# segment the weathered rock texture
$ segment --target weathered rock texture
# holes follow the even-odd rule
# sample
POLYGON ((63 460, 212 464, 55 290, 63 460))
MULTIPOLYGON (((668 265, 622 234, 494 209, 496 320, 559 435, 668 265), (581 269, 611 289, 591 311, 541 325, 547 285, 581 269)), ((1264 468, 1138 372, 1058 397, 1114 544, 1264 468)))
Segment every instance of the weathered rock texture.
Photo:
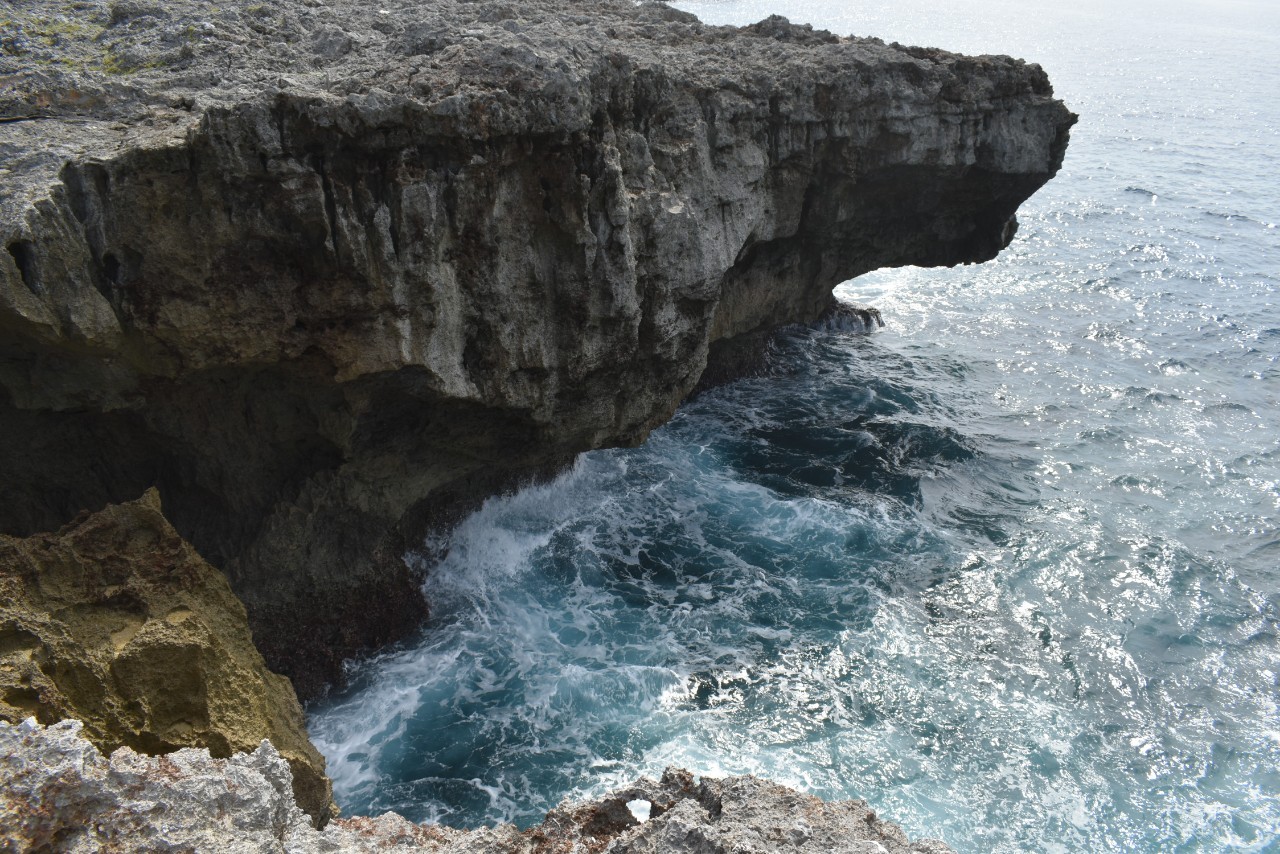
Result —
POLYGON ((263 739, 270 739, 289 762, 297 801, 316 821, 328 820, 332 800, 324 759, 308 740, 299 703, 288 680, 268 671, 250 636, 244 610, 221 573, 200 558, 164 519, 154 489, 141 499, 80 518, 57 533, 35 535, 24 540, 0 535, 0 719, 16 723, 32 715, 45 724, 73 717, 84 722, 84 735, 106 752, 125 745, 146 754, 163 754, 189 747, 203 747, 219 758, 256 749, 263 739))
POLYGON ((0 530, 25 535, 158 484, 174 526, 233 581, 267 660, 308 695, 336 676, 344 656, 401 635, 419 623, 425 606, 401 554, 476 498, 548 469, 586 448, 638 442, 670 415, 712 363, 738 363, 777 325, 812 320, 829 307, 834 283, 883 266, 989 260, 1013 237, 1015 208, 1059 169, 1073 120, 1039 67, 1005 57, 972 57, 831 35, 774 18, 744 29, 710 27, 660 4, 571 0, 256 0, 249 2, 24 0, 0 13, 0 454, 0 530))
POLYGON ((812 854, 944 854, 951 850, 937 841, 910 842, 899 827, 881 820, 861 801, 829 803, 753 777, 695 780, 690 773, 670 768, 659 783, 645 778, 596 802, 564 805, 550 812, 542 824, 522 833, 510 826, 465 831, 413 824, 392 812, 376 818, 338 819, 321 832, 314 829, 291 799, 288 767, 267 741, 253 753, 212 760, 206 751, 189 749, 164 757, 144 757, 124 748, 106 758, 79 735, 79 724, 71 720, 46 729, 30 720, 16 727, 0 723, 0 843, 12 850, 100 851, 165 852, 196 851, 247 852, 434 852, 458 854, 812 854), (627 804, 637 802, 649 808, 649 820, 639 822, 627 804))

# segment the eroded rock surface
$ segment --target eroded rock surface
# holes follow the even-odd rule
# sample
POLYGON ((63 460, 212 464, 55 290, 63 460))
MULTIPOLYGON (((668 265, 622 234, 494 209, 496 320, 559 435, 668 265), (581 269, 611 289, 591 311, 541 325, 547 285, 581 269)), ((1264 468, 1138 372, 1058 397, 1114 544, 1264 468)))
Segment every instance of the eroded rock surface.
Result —
POLYGON ((297 802, 316 821, 328 820, 332 801, 324 759, 309 742, 299 703, 287 678, 268 671, 250 636, 244 610, 223 576, 183 541, 162 515, 158 495, 153 489, 140 499, 80 518, 56 533, 17 539, 0 534, 0 719, 16 723, 32 715, 45 724, 71 718, 83 721, 83 735, 106 752, 125 745, 146 754, 164 754, 188 747, 202 747, 218 758, 256 749, 264 738, 271 740, 288 762, 297 802))
POLYGON ((340 819, 317 832, 292 800, 288 766, 266 741, 254 753, 213 760, 204 750, 186 749, 165 757, 145 757, 124 748, 106 758, 81 737, 79 723, 70 720, 45 729, 32 720, 16 726, 0 724, 0 843, 23 851, 45 845, 62 852, 96 852, 122 845, 130 851, 298 852, 434 852, 456 854, 872 854, 947 854, 951 849, 936 840, 909 841, 899 826, 880 820, 861 800, 829 803, 753 777, 696 780, 688 772, 670 768, 659 782, 644 778, 595 802, 562 805, 549 813, 543 823, 522 833, 510 825, 466 831, 414 824, 391 812, 375 818, 340 819), (649 818, 640 822, 627 804, 648 808, 649 818))
POLYGON ((402 553, 476 500, 597 446, 637 443, 668 417, 711 367, 742 363, 776 325, 813 320, 830 306, 833 284, 881 266, 989 260, 1013 237, 1016 207, 1059 169, 1073 120, 1039 67, 1005 57, 971 57, 819 32, 774 18, 744 29, 708 26, 662 5, 615 0, 438 0, 257 0, 225 3, 0 1, 0 448, 0 530, 26 535, 158 484, 175 527, 233 581, 267 660, 309 695, 340 674, 339 662, 359 649, 396 639, 420 623, 425 607, 402 553))

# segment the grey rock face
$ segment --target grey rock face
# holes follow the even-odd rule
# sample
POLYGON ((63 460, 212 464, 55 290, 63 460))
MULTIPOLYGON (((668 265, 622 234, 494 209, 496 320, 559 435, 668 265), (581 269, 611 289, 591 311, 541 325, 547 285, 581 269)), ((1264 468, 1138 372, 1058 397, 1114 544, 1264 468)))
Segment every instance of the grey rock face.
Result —
POLYGON ((187 749, 162 757, 145 757, 123 747, 107 759, 79 735, 79 722, 65 721, 45 729, 31 720, 14 727, 0 721, 0 844, 21 851, 46 845, 57 851, 96 852, 118 846, 137 852, 219 851, 224 852, 449 852, 453 854, 580 854, 660 854, 945 854, 951 849, 931 839, 911 843, 899 827, 879 819, 862 801, 829 803, 753 777, 696 780, 687 772, 670 768, 660 782, 644 779, 592 803, 565 804, 550 812, 542 824, 521 833, 510 825, 466 831, 410 823, 392 812, 375 818, 339 819, 318 832, 292 800, 288 765, 265 740, 256 752, 212 760, 204 750, 187 749), (648 819, 640 822, 628 805, 647 807, 648 819))
POLYGON ((773 18, 747 29, 712 27, 657 3, 476 0, 273 0, 219 4, 28 0, 0 14, 0 444, 0 531, 24 535, 158 484, 174 526, 233 581, 267 661, 312 695, 359 649, 396 639, 419 624, 425 606, 401 554, 483 496, 551 470, 584 448, 641 442, 710 371, 744 359, 776 325, 817 319, 837 282, 883 266, 989 260, 1013 237, 1015 208, 1059 169, 1073 119, 1037 65, 838 37, 773 18))

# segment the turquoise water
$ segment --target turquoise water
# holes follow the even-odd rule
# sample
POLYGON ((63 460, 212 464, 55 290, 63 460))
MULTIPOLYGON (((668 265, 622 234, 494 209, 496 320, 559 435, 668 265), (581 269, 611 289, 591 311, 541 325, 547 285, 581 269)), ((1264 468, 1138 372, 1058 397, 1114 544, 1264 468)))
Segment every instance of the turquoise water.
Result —
POLYGON ((1012 53, 1042 62, 1066 102, 1081 115, 1063 173, 1023 208, 1018 239, 995 263, 965 269, 883 271, 842 285, 839 295, 880 306, 889 326, 870 336, 834 328, 793 330, 778 341, 770 374, 722 388, 689 404, 642 448, 588 453, 557 482, 489 503, 453 534, 426 586, 435 610, 418 641, 356 666, 352 691, 311 710, 310 725, 348 813, 388 810, 463 826, 496 819, 530 823, 566 795, 588 795, 673 762, 706 774, 757 772, 826 797, 863 797, 916 835, 939 836, 960 851, 1267 851, 1280 849, 1280 302, 1280 3, 1073 3, 1058 9, 995 0, 952 6, 905 2, 682 3, 708 21, 746 23, 776 11, 835 30, 974 52, 1012 53))

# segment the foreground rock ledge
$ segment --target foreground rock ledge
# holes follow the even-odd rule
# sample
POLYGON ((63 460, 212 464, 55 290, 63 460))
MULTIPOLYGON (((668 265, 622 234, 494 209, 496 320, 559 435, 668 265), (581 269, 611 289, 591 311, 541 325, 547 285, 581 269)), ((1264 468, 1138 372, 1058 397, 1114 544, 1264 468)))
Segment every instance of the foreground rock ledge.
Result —
POLYGON ((585 854, 596 851, 617 854, 862 854, 943 854, 952 850, 936 840, 910 842, 898 826, 881 820, 861 800, 829 803, 753 777, 696 780, 688 772, 670 768, 659 782, 644 778, 595 802, 559 806, 539 825, 523 832, 509 825, 469 831, 414 824, 391 812, 376 818, 339 819, 317 832, 292 800, 288 766, 266 740, 254 753, 213 760, 204 750, 187 749, 164 757, 145 757, 123 747, 107 759, 80 736, 80 723, 70 720, 45 729, 31 720, 16 726, 0 723, 0 843, 18 850, 101 851, 123 846, 131 851, 314 852, 453 852, 459 854, 585 854), (628 803, 648 809, 647 821, 638 821, 628 803))
POLYGON ((229 0, 216 6, 192 0, 23 0, 0 20, 0 448, 0 531, 24 536, 158 485, 174 527, 232 580, 268 663, 310 696, 339 674, 344 657, 401 636, 421 623, 425 605, 402 554, 482 497, 552 469, 586 448, 639 442, 670 415, 709 369, 745 358, 771 328, 820 316, 836 283, 878 267, 987 261, 1013 238, 1016 208, 1060 168, 1074 116, 1056 99, 1042 69, 1007 57, 970 57, 819 32, 774 18, 743 29, 710 26, 660 4, 612 0, 378 0, 229 0))

